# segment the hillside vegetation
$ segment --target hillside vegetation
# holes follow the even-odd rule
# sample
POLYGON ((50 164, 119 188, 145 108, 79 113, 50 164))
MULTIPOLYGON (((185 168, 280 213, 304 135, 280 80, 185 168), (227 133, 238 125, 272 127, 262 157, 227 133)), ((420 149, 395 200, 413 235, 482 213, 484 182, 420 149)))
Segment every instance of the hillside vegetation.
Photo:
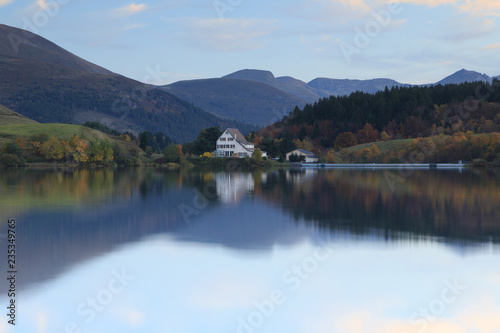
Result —
POLYGON ((0 165, 7 166, 23 166, 27 162, 31 163, 38 162, 67 162, 75 164, 100 164, 107 165, 115 163, 123 165, 135 165, 139 164, 140 149, 126 135, 120 136, 112 136, 85 126, 65 124, 53 124, 27 123, 29 119, 22 117, 6 108, 2 108, 2 118, 5 122, 0 122, 0 165))
POLYGON ((271 156, 282 156, 284 152, 299 148, 312 151, 316 154, 331 160, 343 149, 358 145, 366 144, 343 152, 340 160, 360 160, 350 153, 365 151, 364 161, 372 160, 381 161, 390 159, 394 162, 398 159, 408 161, 409 156, 403 153, 412 139, 425 138, 433 138, 425 144, 438 146, 435 150, 438 154, 426 154, 422 161, 452 161, 484 158, 490 161, 500 159, 500 145, 497 145, 497 136, 480 136, 481 140, 476 138, 479 134, 491 134, 500 132, 500 81, 494 79, 491 83, 479 82, 419 87, 396 87, 373 94, 358 92, 345 96, 324 98, 316 103, 307 105, 302 109, 297 108, 282 120, 254 134, 249 138, 263 150, 269 152, 271 156), (377 143, 371 153, 371 157, 390 150, 392 155, 376 159, 367 157, 368 152, 372 147, 372 143, 377 143), (461 150, 464 154, 446 152, 443 145, 452 150, 461 150), (455 145, 460 141, 463 146, 455 145))
POLYGON ((160 131, 180 143, 194 139, 200 130, 211 126, 230 127, 237 127, 247 132, 256 128, 243 123, 223 118, 203 110, 161 89, 113 73, 96 65, 90 63, 70 53, 44 38, 16 28, 0 25, 0 71, 2 79, 0 83, 0 104, 31 119, 44 123, 77 123, 82 124, 88 121, 103 123, 121 132, 129 131, 136 134, 146 130, 153 132, 160 131), (14 46, 11 42, 11 36, 18 36, 20 41, 26 41, 14 46))
POLYGON ((61 139, 67 139, 74 135, 78 135, 79 137, 89 141, 98 140, 112 140, 109 136, 101 132, 80 125, 60 124, 42 124, 36 123, 34 124, 22 124, 0 125, 0 136, 6 138, 19 138, 17 137, 28 138, 33 135, 46 134, 61 139))

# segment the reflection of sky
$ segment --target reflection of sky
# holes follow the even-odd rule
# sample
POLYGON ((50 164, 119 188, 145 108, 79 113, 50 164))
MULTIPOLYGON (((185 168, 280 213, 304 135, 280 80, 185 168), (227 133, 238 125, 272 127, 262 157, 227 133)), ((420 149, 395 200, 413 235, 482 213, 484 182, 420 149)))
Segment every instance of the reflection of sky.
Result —
MULTIPOLYGON (((21 216, 19 248, 26 254, 18 257, 25 266, 18 273, 34 277, 24 284, 19 278, 18 320, 15 328, 0 320, 0 332, 50 333, 55 332, 113 332, 292 332, 413 333, 429 324, 422 332, 459 333, 500 331, 500 268, 498 264, 498 246, 490 248, 486 242, 466 248, 459 242, 454 246, 445 238, 443 244, 429 236, 417 240, 407 236, 389 242, 376 233, 357 234, 341 229, 320 229, 257 193, 256 182, 250 174, 238 174, 236 178, 218 177, 216 182, 221 205, 215 202, 202 209, 187 222, 183 220, 178 208, 180 204, 192 204, 196 192, 190 187, 156 187, 154 182, 140 194, 135 190, 125 199, 120 197, 93 205, 91 209, 21 216), (115 271, 122 270, 135 277, 122 292, 115 295, 108 305, 89 322, 76 311, 81 303, 106 291, 115 271), (420 311, 439 301, 448 281, 456 280, 468 288, 429 322, 424 321, 420 311), (256 302, 264 305, 276 289, 282 291, 285 299, 258 327, 240 326, 240 321, 258 315, 256 302), (313 261, 322 239, 329 239, 334 252, 323 262, 313 261), (306 278, 299 280, 291 268, 312 261, 319 264, 306 278), (291 278, 300 283, 300 288, 294 291, 291 278), (41 266, 48 272, 43 279, 41 266), (228 201, 224 201, 223 190, 227 193, 228 201)), ((310 181, 312 175, 292 173, 289 182, 310 181)), ((7 304, 6 295, 1 294, 0 304, 7 304)))
MULTIPOLYGON (((355 245, 346 241, 334 247, 333 253, 302 281, 299 290, 292 290, 292 284, 283 280, 283 275, 295 265, 301 265, 313 257, 317 246, 306 240, 291 246, 275 246, 271 252, 239 252, 219 246, 175 241, 169 236, 158 235, 138 243, 129 244, 113 252, 80 265, 49 282, 19 296, 19 317, 15 330, 1 321, 1 332, 63 332, 66 324, 75 323, 85 332, 237 332, 239 317, 246 318, 256 310, 255 302, 268 300, 272 291, 278 289, 282 291, 285 299, 255 332, 414 332, 422 326, 411 326, 410 316, 440 297, 446 280, 457 280, 468 288, 427 328, 426 332, 497 332, 500 328, 500 269, 498 265, 498 253, 486 248, 476 254, 460 255, 437 243, 427 243, 390 245, 359 240, 355 245), (121 293, 114 295, 113 300, 88 324, 76 311, 78 305, 89 297, 94 297, 108 285, 114 271, 123 270, 134 277, 121 293)), ((0 304, 6 304, 7 300, 3 297, 0 304)))

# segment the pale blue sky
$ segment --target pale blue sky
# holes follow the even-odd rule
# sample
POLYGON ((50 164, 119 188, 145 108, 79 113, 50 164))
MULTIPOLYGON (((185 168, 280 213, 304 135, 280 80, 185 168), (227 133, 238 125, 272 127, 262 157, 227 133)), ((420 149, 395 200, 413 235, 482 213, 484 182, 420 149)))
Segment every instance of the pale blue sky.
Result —
POLYGON ((388 13, 392 0, 277 0, 271 1, 251 0, 139 0, 133 1, 61 0, 0 0, 0 22, 20 28, 27 27, 81 57, 113 71, 143 82, 164 84, 186 79, 219 77, 244 68, 270 70, 277 76, 289 75, 305 81, 320 77, 364 79, 386 77, 413 84, 435 82, 463 68, 473 70, 493 76, 500 75, 500 31, 498 27, 500 11, 500 0, 405 0, 393 7, 387 22, 378 23, 373 13, 388 13), (363 40, 358 32, 367 30, 371 36, 363 40))

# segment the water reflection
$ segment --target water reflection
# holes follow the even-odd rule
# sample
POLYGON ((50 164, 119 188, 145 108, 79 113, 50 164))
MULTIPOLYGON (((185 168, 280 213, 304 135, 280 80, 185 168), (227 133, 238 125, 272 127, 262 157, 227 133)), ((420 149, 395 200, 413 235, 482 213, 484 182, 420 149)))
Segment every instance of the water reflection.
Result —
POLYGON ((156 170, 82 170, 66 171, 7 170, 0 174, 0 216, 3 229, 8 218, 14 217, 19 221, 18 254, 21 269, 26 273, 19 277, 20 286, 28 286, 54 277, 79 263, 111 252, 129 243, 133 243, 158 234, 169 234, 178 241, 214 244, 240 251, 270 251, 277 245, 290 246, 324 233, 347 239, 353 237, 381 241, 414 241, 431 239, 444 242, 461 251, 468 246, 500 241, 500 175, 492 172, 419 171, 393 184, 387 181, 391 177, 384 171, 346 170, 284 170, 265 173, 215 173, 185 170, 170 171, 156 170))
MULTIPOLYGON (((2 170, 0 174, 0 217, 4 232, 7 218, 17 218, 17 250, 19 303, 23 309, 15 330, 0 320, 0 332, 64 332, 71 322, 84 332, 298 332, 332 333, 359 332, 417 332, 424 328, 419 310, 434 304, 449 281, 457 280, 469 288, 454 299, 426 328, 426 332, 493 332, 500 329, 498 320, 500 275, 498 264, 500 174, 491 172, 417 171, 405 179, 380 171, 352 170, 296 170, 244 173, 215 173, 192 170, 163 171, 150 169, 114 171, 99 169, 63 171, 2 170), (123 270, 133 278, 91 317, 87 299, 104 295, 114 274, 123 270), (283 292, 284 301, 257 326, 246 326, 259 307, 276 289, 283 292), (323 245, 334 249, 323 261, 310 261, 323 245)), ((8 300, 2 294, 0 304, 7 304, 8 300)), ((6 291, 4 278, 0 287, 6 291)))
POLYGON ((266 200, 275 202, 292 213, 295 219, 302 219, 311 224, 334 230, 347 230, 353 233, 361 233, 374 232, 385 238, 403 238, 419 236, 436 236, 467 241, 498 241, 500 233, 500 173, 467 171, 461 172, 450 170, 419 170, 407 177, 401 177, 396 171, 336 170, 319 171, 311 175, 308 171, 297 170, 270 174, 263 195, 266 200))

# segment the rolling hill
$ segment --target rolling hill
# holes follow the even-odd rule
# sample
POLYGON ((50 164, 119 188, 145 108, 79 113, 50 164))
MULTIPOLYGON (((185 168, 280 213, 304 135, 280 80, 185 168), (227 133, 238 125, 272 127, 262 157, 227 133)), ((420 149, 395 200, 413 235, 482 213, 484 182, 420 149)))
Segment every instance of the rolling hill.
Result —
POLYGON ((282 90, 268 84, 253 80, 230 78, 221 78, 219 79, 213 79, 182 81, 169 85, 163 87, 163 89, 202 108, 220 116, 258 125, 263 126, 274 122, 290 112, 297 104, 301 107, 305 105, 306 101, 291 95, 282 90))
POLYGON ((113 73, 96 65, 90 63, 68 52, 40 36, 31 34, 26 31, 0 24, 0 75, 3 79, 0 83, 0 103, 14 111, 42 123, 83 123, 87 121, 97 121, 119 131, 129 131, 135 133, 145 130, 153 132, 160 131, 180 143, 192 140, 198 135, 200 129, 212 126, 229 127, 237 127, 246 132, 255 128, 230 119, 225 119, 201 109, 161 89, 113 73))

